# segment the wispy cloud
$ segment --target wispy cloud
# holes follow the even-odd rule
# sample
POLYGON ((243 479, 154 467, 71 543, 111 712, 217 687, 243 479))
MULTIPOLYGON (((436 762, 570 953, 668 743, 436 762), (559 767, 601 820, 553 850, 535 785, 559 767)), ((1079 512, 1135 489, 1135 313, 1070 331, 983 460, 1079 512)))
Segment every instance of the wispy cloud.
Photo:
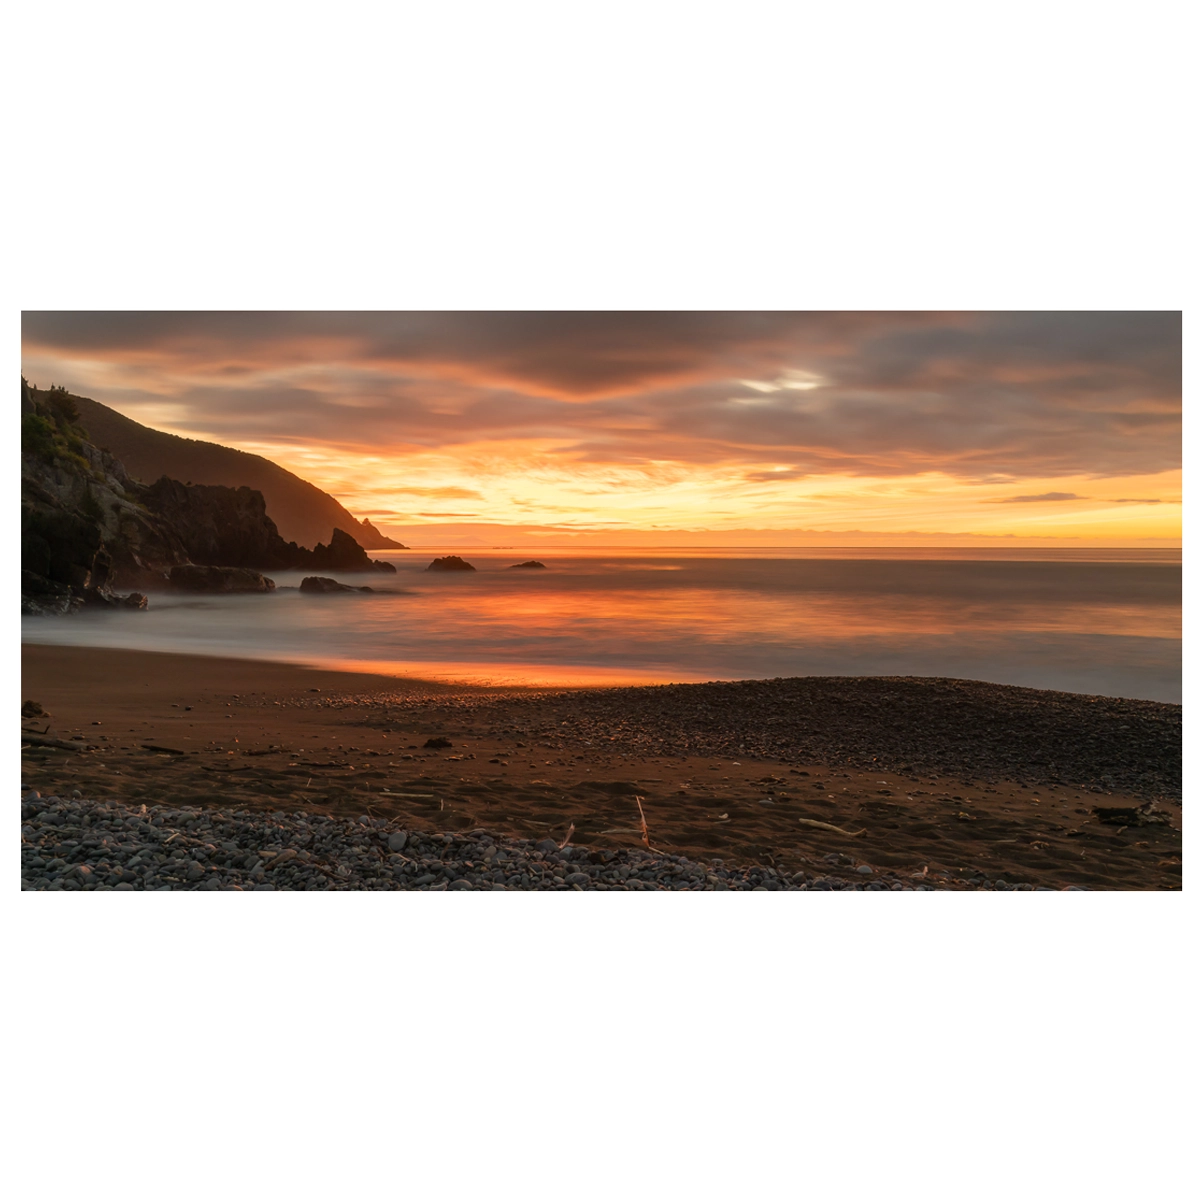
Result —
POLYGON ((1069 492, 1046 492, 1032 495, 1021 495, 999 498, 991 502, 998 503, 1033 503, 1084 500, 1088 497, 1069 492))

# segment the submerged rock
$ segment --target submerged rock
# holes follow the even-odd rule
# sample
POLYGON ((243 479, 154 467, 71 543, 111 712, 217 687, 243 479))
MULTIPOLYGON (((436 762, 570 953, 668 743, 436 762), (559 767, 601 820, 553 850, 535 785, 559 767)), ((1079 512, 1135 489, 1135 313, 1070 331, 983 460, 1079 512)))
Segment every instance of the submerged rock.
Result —
POLYGON ((460 556, 451 555, 435 559, 425 570, 430 571, 473 571, 477 569, 465 561, 460 556))
POLYGON ((256 571, 245 568, 187 565, 172 566, 169 576, 170 586, 177 590, 204 593, 260 593, 274 591, 275 582, 256 571))
POLYGON ((299 590, 304 593, 315 594, 325 594, 345 592, 371 592, 375 590, 367 586, 357 587, 343 584, 330 578, 317 576, 304 577, 299 586, 299 590))

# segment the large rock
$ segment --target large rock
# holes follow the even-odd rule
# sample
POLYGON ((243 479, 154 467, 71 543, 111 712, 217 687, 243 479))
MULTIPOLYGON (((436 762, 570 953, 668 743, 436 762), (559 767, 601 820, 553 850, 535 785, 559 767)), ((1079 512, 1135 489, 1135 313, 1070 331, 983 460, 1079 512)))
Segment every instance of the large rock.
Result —
POLYGON ((305 564, 314 568, 344 572, 382 571, 395 573, 396 569, 392 564, 378 560, 371 560, 366 552, 352 536, 339 528, 334 528, 329 545, 320 543, 310 552, 304 552, 308 557, 305 564))
POLYGON ((545 564, 539 561, 533 560, 529 560, 524 562, 512 565, 509 569, 546 569, 545 564))
POLYGON ((299 588, 300 592, 311 594, 325 594, 351 592, 370 592, 374 590, 367 586, 356 587, 344 584, 326 577, 313 576, 302 579, 299 588))
POLYGON ((431 571, 475 571, 474 567, 458 556, 450 555, 433 560, 426 570, 431 571))
POLYGON ((275 583, 258 572, 245 568, 204 566, 188 564, 171 567, 169 576, 170 586, 177 590, 198 593, 263 593, 275 590, 275 583))

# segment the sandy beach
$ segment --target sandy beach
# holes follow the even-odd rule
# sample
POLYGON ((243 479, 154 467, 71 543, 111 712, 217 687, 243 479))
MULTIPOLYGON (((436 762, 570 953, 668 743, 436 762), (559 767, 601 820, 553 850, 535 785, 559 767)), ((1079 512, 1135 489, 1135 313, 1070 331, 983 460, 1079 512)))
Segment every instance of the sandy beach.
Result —
POLYGON ((1181 885, 1180 710, 1175 706, 941 680, 817 679, 567 691, 457 686, 264 662, 84 648, 24 646, 22 699, 41 704, 50 716, 24 721, 23 784, 44 793, 141 803, 385 818, 426 833, 486 829, 500 836, 563 840, 602 851, 641 847, 639 798, 655 848, 696 860, 852 875, 863 865, 952 885, 985 879, 1055 887, 1174 889, 1181 885))

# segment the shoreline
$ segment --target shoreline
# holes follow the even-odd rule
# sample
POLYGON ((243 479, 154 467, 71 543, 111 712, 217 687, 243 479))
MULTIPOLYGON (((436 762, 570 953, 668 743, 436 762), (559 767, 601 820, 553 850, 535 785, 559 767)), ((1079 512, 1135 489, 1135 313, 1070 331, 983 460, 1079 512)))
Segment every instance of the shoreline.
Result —
POLYGON ((669 855, 852 879, 863 865, 904 878, 924 870, 940 884, 978 879, 1055 887, 1178 889, 1181 877, 1180 706, 937 679, 829 678, 598 688, 466 685, 266 661, 23 644, 22 699, 40 702, 52 716, 25 726, 42 738, 84 742, 91 750, 31 744, 23 752, 24 783, 48 795, 228 811, 308 813, 340 819, 362 815, 428 833, 488 829, 493 837, 560 841, 574 824, 573 843, 602 854, 643 849, 635 797, 642 802, 653 845, 669 855), (1119 826, 1096 815, 1096 808, 1148 811, 1151 823, 1119 826), (438 750, 423 744, 438 735, 453 744, 438 750))

